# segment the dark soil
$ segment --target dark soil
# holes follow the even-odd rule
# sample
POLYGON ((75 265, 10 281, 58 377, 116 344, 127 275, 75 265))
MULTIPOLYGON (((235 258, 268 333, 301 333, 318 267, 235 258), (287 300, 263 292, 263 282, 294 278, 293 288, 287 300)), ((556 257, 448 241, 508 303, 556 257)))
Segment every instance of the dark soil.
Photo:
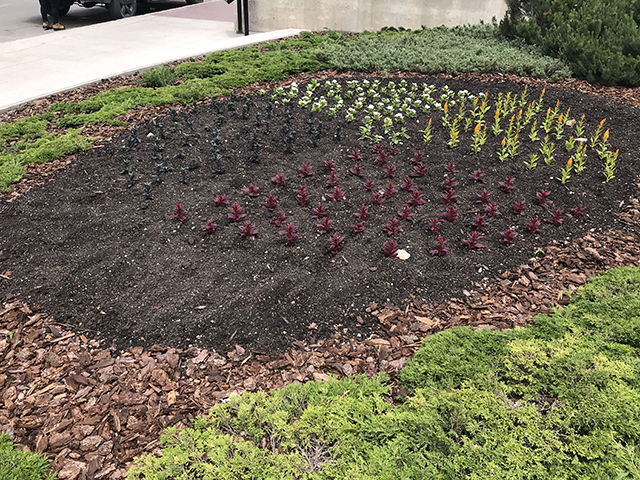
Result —
MULTIPOLYGON (((434 114, 434 142, 425 146, 418 131, 426 126, 424 114, 405 124, 410 137, 384 166, 376 166, 371 142, 357 140, 359 121, 344 125, 342 140, 334 139, 337 121, 321 113, 310 121, 323 124, 316 148, 310 144, 309 111, 292 107, 291 127, 295 134, 294 153, 286 154, 280 137, 285 108, 276 105, 271 119, 266 118, 267 97, 250 97, 249 114, 243 119, 244 99, 233 99, 170 116, 140 128, 78 158, 75 165, 57 174, 55 179, 7 205, 0 215, 2 270, 11 270, 10 279, 0 283, 0 294, 10 293, 45 308, 55 319, 90 337, 109 341, 120 349, 133 345, 163 344, 178 347, 197 345, 224 351, 236 343, 250 350, 284 350, 294 339, 329 338, 336 330, 363 339, 377 327, 378 321, 364 311, 370 303, 383 301, 403 307, 415 296, 428 302, 458 296, 488 278, 527 262, 537 248, 583 236, 588 232, 626 228, 617 216, 631 196, 637 196, 638 162, 638 110, 606 100, 560 89, 547 89, 546 104, 552 107, 559 98, 562 112, 571 107, 572 118, 586 114, 586 136, 591 135, 603 117, 611 131, 611 145, 620 152, 615 180, 604 184, 598 157, 589 150, 586 170, 563 187, 555 178, 570 156, 559 141, 554 162, 527 172, 523 163, 534 150, 524 130, 520 156, 500 164, 496 155, 501 137, 490 137, 479 155, 469 155, 471 132, 461 133, 461 146, 451 150, 446 145, 448 135, 434 114), (389 184, 383 172, 390 163, 398 169, 392 183, 398 188, 413 170, 409 159, 422 149, 430 174, 413 181, 428 203, 412 209, 414 221, 401 221, 403 232, 390 237, 382 230, 411 197, 403 191, 371 210, 364 234, 352 235, 353 213, 363 204, 370 205, 370 193, 362 189, 362 180, 348 173, 353 164, 346 155, 355 149, 362 151, 364 176, 375 181, 377 189, 389 184), (459 220, 443 223, 438 234, 448 241, 449 253, 441 258, 429 255, 434 237, 428 229, 429 221, 447 208, 440 202, 444 167, 454 161, 456 169, 459 220), (475 201, 482 188, 489 190, 503 215, 490 221, 480 250, 469 250, 461 241, 471 229, 468 223, 483 207, 475 201), (289 248, 271 222, 276 214, 260 207, 269 192, 278 196, 278 206, 299 229, 301 239, 289 248), (227 210, 212 203, 216 194, 225 194, 231 203, 238 203, 260 231, 254 240, 239 237, 237 224, 227 220, 227 210), (323 202, 337 232, 345 237, 344 247, 336 256, 327 251, 327 235, 318 235, 311 207, 323 202), (534 205, 536 190, 550 190, 554 209, 562 209, 564 222, 559 228, 543 221, 542 234, 530 236, 525 229, 528 218, 549 219, 551 209, 534 205), (324 162, 333 159, 346 201, 331 202, 324 162), (382 244, 391 237, 412 255, 407 261, 383 256, 382 244), (260 163, 250 162, 250 143, 259 111, 260 163), (219 123, 221 162, 211 159, 211 138, 219 123), (298 205, 295 191, 301 184, 309 189, 311 201, 305 209, 298 205), (512 227, 519 233, 514 246, 500 244, 500 232, 512 227), (497 185, 508 176, 516 177, 516 189, 507 195, 497 185), (171 218, 177 202, 185 206, 188 217, 184 223, 171 218), (138 183, 128 188, 128 177, 121 174, 126 157, 138 183), (279 172, 290 178, 285 187, 275 188, 269 179, 279 172), (510 207, 517 200, 526 200, 526 215, 516 216, 510 207), (253 200, 240 190, 252 183, 260 188, 260 196, 253 200), (468 173, 479 168, 484 172, 484 184, 474 184, 468 173), (297 167, 310 163, 315 175, 300 179, 297 167), (210 218, 220 227, 210 236, 200 228, 210 218), (586 214, 579 220, 567 213, 581 203, 586 214), (159 182, 156 162, 173 168, 159 182), (201 165, 187 174, 186 184, 181 182, 181 167, 201 165), (153 201, 145 198, 143 183, 152 182, 153 201)), ((499 92, 521 93, 522 85, 505 83, 499 85, 449 79, 445 81, 453 90, 488 91, 492 102, 499 92)), ((441 87, 445 80, 429 78, 420 80, 441 87)), ((536 99, 540 92, 533 87, 529 99, 536 99)))

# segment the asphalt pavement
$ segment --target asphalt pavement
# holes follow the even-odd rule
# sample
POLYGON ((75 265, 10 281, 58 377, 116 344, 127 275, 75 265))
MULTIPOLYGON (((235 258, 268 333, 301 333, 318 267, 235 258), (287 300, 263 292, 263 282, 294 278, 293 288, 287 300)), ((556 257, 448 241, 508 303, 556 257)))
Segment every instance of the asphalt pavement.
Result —
MULTIPOLYGON (((300 32, 293 29, 244 35, 234 32, 235 3, 229 5, 223 0, 215 0, 204 3, 176 8, 123 19, 73 28, 62 31, 45 31, 33 36, 0 43, 0 113, 44 97, 96 82, 106 78, 133 73, 175 61, 208 54, 212 52, 245 46, 294 35, 300 32)), ((40 25, 40 20, 37 15, 34 20, 40 25)))

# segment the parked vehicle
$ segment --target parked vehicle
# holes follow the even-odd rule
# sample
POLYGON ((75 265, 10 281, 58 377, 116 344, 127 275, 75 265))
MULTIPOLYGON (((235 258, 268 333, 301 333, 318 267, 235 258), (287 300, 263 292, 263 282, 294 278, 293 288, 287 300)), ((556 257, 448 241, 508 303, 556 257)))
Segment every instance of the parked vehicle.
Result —
MULTIPOLYGON (((102 6, 107 8, 112 19, 117 19, 134 16, 137 12, 138 4, 145 3, 149 3, 154 0, 102 0, 98 1, 72 0, 60 0, 61 7, 59 10, 60 15, 62 16, 66 15, 73 4, 77 4, 86 8, 90 8, 96 6, 102 6)), ((186 0, 187 5, 201 3, 204 0, 186 0)))

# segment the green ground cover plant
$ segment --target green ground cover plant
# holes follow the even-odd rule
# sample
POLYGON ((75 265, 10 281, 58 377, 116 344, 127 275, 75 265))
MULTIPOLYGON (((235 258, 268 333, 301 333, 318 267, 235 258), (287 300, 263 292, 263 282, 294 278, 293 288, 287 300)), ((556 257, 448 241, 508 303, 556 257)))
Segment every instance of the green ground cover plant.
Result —
POLYGON ((475 27, 394 32, 367 33, 351 38, 332 31, 321 35, 303 31, 299 38, 267 43, 240 49, 212 53, 202 61, 182 63, 174 68, 162 67, 143 73, 142 78, 146 86, 125 87, 100 93, 87 100, 79 102, 59 102, 51 105, 50 113, 0 125, 0 191, 7 191, 10 184, 20 180, 25 172, 24 165, 32 161, 49 161, 90 147, 90 142, 79 142, 76 134, 62 140, 52 148, 58 151, 58 157, 50 155, 42 156, 44 145, 56 137, 46 133, 52 127, 66 129, 101 123, 123 126, 127 123, 118 118, 139 107, 172 104, 191 105, 205 98, 229 95, 233 88, 241 88, 251 83, 282 80, 295 73, 312 72, 327 69, 370 71, 377 68, 389 71, 407 70, 425 72, 460 72, 473 71, 518 73, 542 77, 562 77, 571 74, 562 62, 541 56, 529 48, 521 49, 517 44, 498 39, 495 25, 483 25, 475 27), (407 51, 404 55, 391 55, 400 45, 407 51), (350 57, 356 52, 361 60, 352 63, 346 56, 350 57), (439 55, 425 58, 424 51, 437 51, 439 55), (63 144, 68 146, 76 142, 78 149, 58 148, 63 144), (437 42, 439 49, 433 49, 428 42, 437 42), (174 85, 173 75, 183 80, 174 85))
POLYGON ((508 38, 521 39, 532 45, 538 45, 545 54, 566 60, 577 78, 606 85, 636 86, 640 84, 640 0, 588 0, 577 2, 570 0, 507 0, 508 10, 505 18, 501 23, 501 32, 508 38))
POLYGON ((537 315, 535 325, 504 332, 456 327, 429 337, 398 377, 409 393, 398 407, 390 403, 387 379, 356 376, 339 381, 296 383, 268 394, 247 392, 213 408, 208 418, 199 418, 191 429, 168 428, 162 437, 163 455, 140 457, 128 475, 128 479, 238 479, 242 478, 325 479, 501 478, 506 479, 640 479, 640 456, 636 448, 640 434, 640 355, 640 269, 632 266, 610 270, 581 288, 569 306, 557 309, 553 315, 537 315))
POLYGON ((0 479, 7 480, 56 480, 57 474, 50 472, 50 461, 46 458, 38 454, 15 449, 12 440, 8 435, 2 434, 0 437, 0 479))

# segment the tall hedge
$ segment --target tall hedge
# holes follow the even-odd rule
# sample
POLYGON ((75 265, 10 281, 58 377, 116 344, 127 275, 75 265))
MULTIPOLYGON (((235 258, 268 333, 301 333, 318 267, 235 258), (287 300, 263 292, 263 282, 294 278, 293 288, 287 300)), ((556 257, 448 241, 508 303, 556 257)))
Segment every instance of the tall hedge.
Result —
POLYGON ((562 58, 568 63, 577 78, 606 85, 640 86, 640 0, 506 0, 508 11, 500 26, 502 33, 510 38, 520 38, 531 44, 539 46, 545 54, 562 58))

